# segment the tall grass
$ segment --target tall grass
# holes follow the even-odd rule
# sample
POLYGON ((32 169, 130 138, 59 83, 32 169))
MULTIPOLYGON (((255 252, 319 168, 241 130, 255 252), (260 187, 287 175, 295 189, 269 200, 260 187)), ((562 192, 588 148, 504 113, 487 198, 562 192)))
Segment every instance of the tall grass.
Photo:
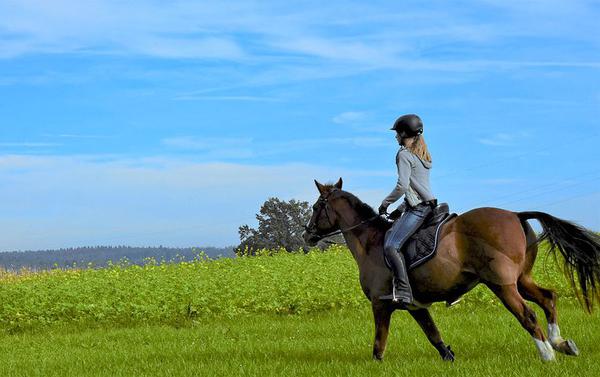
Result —
MULTIPOLYGON (((369 305, 358 284, 358 271, 354 260, 345 247, 335 246, 324 252, 314 251, 307 254, 265 251, 262 256, 212 260, 200 256, 192 262, 168 263, 151 262, 143 266, 129 265, 122 263, 103 269, 52 270, 39 272, 22 271, 18 273, 0 272, 0 329, 8 331, 65 323, 126 325, 137 324, 174 324, 216 316, 230 318, 243 314, 303 314, 348 308, 358 308, 369 305)), ((541 253, 535 268, 539 283, 557 290, 562 297, 574 296, 554 261, 545 259, 544 253, 541 253)), ((466 295, 463 305, 473 305, 494 301, 493 295, 482 287, 466 295)))

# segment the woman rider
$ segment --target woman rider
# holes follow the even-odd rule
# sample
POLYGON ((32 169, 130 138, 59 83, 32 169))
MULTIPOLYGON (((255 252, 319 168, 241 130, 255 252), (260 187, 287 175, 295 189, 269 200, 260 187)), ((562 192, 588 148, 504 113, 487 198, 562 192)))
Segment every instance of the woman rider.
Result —
POLYGON ((404 195, 406 210, 387 232, 384 241, 384 254, 391 265, 394 274, 392 294, 379 298, 390 300, 399 303, 404 309, 413 303, 413 297, 407 274, 404 256, 401 251, 404 244, 423 223, 437 203, 430 189, 429 178, 431 166, 431 158, 422 135, 423 129, 423 123, 417 115, 409 114, 398 118, 391 129, 396 131, 396 138, 401 147, 396 156, 396 162, 398 173, 398 180, 395 188, 383 201, 379 208, 379 214, 386 214, 389 206, 404 195))

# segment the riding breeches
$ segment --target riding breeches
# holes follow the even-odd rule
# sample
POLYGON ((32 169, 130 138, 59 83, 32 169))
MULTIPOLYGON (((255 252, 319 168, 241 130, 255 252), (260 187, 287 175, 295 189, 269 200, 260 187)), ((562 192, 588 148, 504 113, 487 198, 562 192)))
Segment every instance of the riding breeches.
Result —
POLYGON ((432 210, 430 206, 426 204, 420 204, 414 207, 409 207, 402 215, 399 219, 395 221, 391 228, 386 233, 384 239, 384 253, 389 260, 389 255, 396 252, 400 252, 402 247, 409 238, 413 235, 415 231, 419 229, 432 210))
POLYGON ((405 260, 401 250, 403 246, 406 242, 423 223, 432 210, 430 206, 426 204, 420 204, 415 207, 407 209, 385 234, 384 243, 384 254, 386 258, 391 264, 394 276, 394 290, 392 295, 394 300, 398 299, 403 302, 408 303, 412 302, 412 291, 409 282, 405 260))

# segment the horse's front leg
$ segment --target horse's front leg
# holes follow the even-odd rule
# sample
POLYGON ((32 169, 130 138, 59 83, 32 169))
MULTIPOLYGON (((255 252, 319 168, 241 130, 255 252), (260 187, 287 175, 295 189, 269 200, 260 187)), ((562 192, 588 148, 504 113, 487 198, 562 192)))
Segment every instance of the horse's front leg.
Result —
POLYGON ((375 337, 373 349, 373 359, 378 360, 383 360, 384 353, 386 347, 389 330, 390 321, 393 310, 386 305, 384 305, 378 302, 373 302, 372 307, 374 316, 375 328, 375 337))
POLYGON ((426 335, 431 344, 436 348, 443 360, 448 361, 455 361, 454 352, 444 343, 438 330, 428 310, 426 308, 413 311, 408 311, 417 322, 426 335))

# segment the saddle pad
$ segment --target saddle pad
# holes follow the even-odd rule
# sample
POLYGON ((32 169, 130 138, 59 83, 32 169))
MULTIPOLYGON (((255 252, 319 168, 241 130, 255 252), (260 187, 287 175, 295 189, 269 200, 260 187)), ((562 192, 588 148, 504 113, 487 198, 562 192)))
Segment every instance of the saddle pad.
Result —
POLYGON ((436 251, 439 240, 441 227, 449 220, 457 216, 458 215, 454 213, 447 216, 440 222, 421 229, 408 240, 403 250, 407 267, 407 271, 413 269, 426 262, 435 256, 436 251))

